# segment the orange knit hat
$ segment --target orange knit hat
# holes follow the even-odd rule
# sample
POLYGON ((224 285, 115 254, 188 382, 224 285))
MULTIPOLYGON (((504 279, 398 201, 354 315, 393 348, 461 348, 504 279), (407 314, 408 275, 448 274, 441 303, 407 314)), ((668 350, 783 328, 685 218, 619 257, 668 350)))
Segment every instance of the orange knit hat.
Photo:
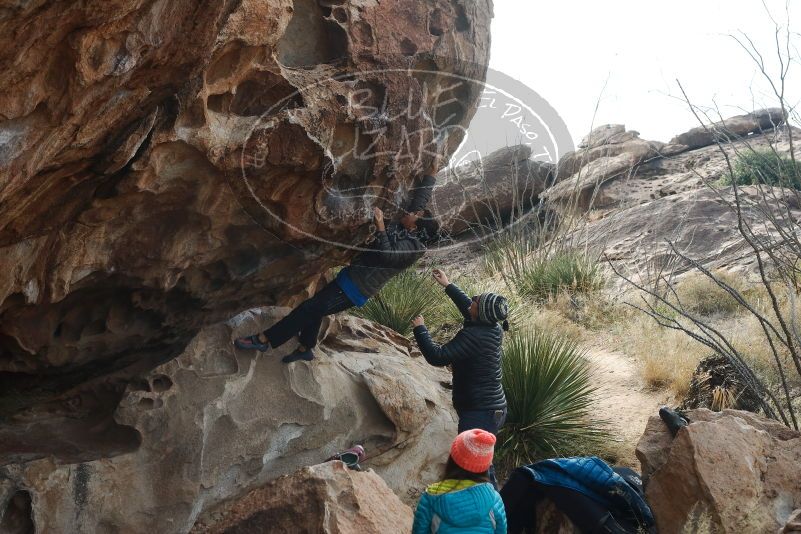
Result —
POLYGON ((479 429, 472 429, 461 433, 456 437, 451 446, 450 454, 456 464, 467 471, 475 473, 480 473, 485 472, 490 468, 493 459, 494 445, 496 442, 496 438, 492 433, 479 429))

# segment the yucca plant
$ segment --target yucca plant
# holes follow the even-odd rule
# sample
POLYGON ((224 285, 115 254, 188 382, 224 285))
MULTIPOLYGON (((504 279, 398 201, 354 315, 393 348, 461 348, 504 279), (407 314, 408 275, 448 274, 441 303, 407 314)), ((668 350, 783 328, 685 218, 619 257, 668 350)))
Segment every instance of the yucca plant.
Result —
POLYGON ((546 300, 564 291, 571 293, 588 294, 596 291, 602 288, 604 281, 598 264, 583 254, 571 251, 556 251, 550 255, 537 258, 532 258, 523 271, 513 279, 513 283, 520 295, 540 301, 546 300))
POLYGON ((591 384, 590 369, 583 353, 573 341, 530 329, 511 333, 504 344, 503 371, 503 384, 508 404, 507 420, 499 435, 498 456, 500 464, 508 470, 543 458, 581 453, 609 439, 603 421, 592 415, 593 398, 597 389, 591 384))
POLYGON ((418 315, 424 315, 428 319, 436 315, 441 300, 446 297, 439 286, 429 277, 418 273, 413 269, 407 269, 390 280, 375 297, 371 299, 362 307, 354 310, 353 314, 386 326, 405 336, 409 335, 412 329, 411 320, 418 315))

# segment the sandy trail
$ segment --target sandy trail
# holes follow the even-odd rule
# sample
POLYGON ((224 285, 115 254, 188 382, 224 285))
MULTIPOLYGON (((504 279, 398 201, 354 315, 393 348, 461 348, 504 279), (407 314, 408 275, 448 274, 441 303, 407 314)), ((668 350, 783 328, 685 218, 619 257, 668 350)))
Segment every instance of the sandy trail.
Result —
POLYGON ((609 420, 615 438, 621 441, 619 464, 633 467, 639 470, 639 463, 636 459, 634 449, 645 428, 648 418, 653 415, 657 415, 659 406, 670 403, 671 397, 667 391, 650 391, 644 384, 635 360, 626 355, 596 346, 592 346, 587 349, 587 357, 591 364, 594 381, 599 388, 596 405, 602 417, 609 420))

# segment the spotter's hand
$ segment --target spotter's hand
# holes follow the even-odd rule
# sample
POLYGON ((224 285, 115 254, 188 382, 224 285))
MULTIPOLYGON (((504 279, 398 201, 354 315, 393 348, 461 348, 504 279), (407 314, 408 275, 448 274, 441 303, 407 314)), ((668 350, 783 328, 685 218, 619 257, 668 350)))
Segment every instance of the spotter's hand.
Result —
POLYGON ((434 269, 432 273, 433 278, 438 282, 441 286, 446 287, 450 284, 449 280, 447 276, 444 272, 439 269, 434 269))

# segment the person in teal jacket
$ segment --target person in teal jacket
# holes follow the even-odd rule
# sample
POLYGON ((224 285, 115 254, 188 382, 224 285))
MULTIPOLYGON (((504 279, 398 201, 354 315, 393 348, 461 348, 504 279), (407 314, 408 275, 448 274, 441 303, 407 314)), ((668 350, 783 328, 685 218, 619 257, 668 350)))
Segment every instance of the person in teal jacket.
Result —
POLYGON ((492 462, 494 446, 496 439, 490 432, 478 429, 471 429, 459 434, 452 443, 444 479, 428 487, 418 502, 413 525, 413 534, 507 534, 507 525, 503 500, 490 482, 488 471, 492 462))

